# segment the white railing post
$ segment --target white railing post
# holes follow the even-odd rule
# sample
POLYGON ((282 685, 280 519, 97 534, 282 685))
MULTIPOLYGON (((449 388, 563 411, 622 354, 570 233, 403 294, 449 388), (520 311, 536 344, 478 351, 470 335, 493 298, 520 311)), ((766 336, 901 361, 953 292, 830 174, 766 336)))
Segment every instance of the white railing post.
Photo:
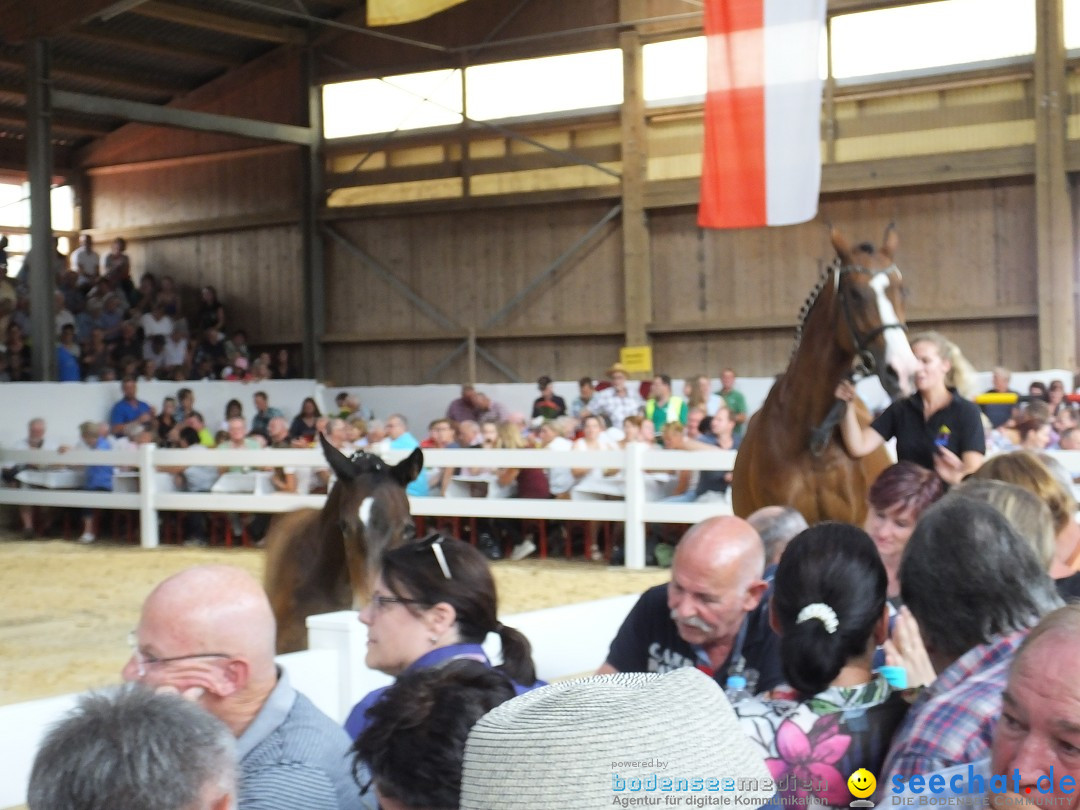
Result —
POLYGON ((146 548, 155 548, 159 545, 158 522, 158 515, 155 504, 156 488, 156 480, 154 462, 154 453, 155 447, 152 443, 139 446, 139 510, 141 547, 146 548))
POLYGON ((624 544, 625 566, 630 569, 641 569, 645 567, 645 534, 644 511, 646 499, 643 458, 646 449, 644 444, 639 442, 629 442, 626 448, 627 457, 624 470, 625 488, 625 509, 624 544))

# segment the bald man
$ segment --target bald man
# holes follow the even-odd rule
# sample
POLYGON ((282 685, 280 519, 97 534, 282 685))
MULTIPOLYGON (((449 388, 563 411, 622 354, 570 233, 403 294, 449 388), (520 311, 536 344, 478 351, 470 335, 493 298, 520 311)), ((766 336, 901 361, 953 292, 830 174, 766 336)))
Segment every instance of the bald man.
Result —
POLYGON ((779 655, 779 639, 769 626, 766 592, 769 585, 764 581, 765 555, 761 538, 750 524, 740 518, 723 516, 712 518, 693 526, 680 540, 673 560, 671 583, 648 589, 625 619, 612 644, 607 660, 596 674, 619 672, 665 672, 682 667, 697 667, 716 679, 723 687, 731 674, 741 673, 747 676, 747 687, 756 692, 770 689, 783 681, 779 655))
POLYGON ((223 721, 236 737, 240 772, 239 810, 340 810, 377 807, 373 798, 363 799, 351 773, 350 739, 343 729, 290 686, 286 673, 275 665, 275 621, 264 588, 242 569, 226 566, 201 566, 185 570, 156 586, 144 603, 133 641, 133 653, 123 670, 123 679, 180 692, 223 721))

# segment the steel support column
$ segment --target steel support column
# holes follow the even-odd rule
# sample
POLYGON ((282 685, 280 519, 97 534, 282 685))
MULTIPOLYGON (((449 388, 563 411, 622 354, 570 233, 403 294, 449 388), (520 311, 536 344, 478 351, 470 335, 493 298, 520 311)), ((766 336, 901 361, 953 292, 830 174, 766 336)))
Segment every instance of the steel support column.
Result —
POLYGON ((55 380, 55 338, 53 308, 53 290, 55 286, 51 266, 55 252, 53 240, 51 213, 52 150, 51 137, 51 114, 49 66, 50 52, 48 40, 38 39, 30 44, 27 65, 28 83, 27 106, 28 131, 27 138, 27 160, 30 185, 31 219, 30 225, 31 247, 29 274, 31 317, 31 344, 32 378, 37 381, 55 380))
POLYGON ((322 117, 322 88, 316 77, 316 60, 314 50, 308 47, 304 55, 304 68, 308 99, 308 124, 313 136, 310 144, 301 149, 302 171, 302 218, 301 223, 302 245, 304 326, 303 331, 303 369, 306 377, 318 379, 325 378, 325 366, 322 342, 326 329, 325 263, 322 237, 318 221, 318 212, 323 203, 324 181, 322 117))

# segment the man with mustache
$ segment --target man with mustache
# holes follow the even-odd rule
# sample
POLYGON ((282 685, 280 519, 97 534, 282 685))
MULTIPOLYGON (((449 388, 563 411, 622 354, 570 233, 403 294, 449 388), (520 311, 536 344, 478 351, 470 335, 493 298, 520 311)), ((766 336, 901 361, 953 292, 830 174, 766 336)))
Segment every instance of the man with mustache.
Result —
POLYGON ((752 525, 737 517, 721 516, 708 519, 690 528, 680 541, 673 560, 671 583, 646 590, 624 621, 611 646, 608 658, 596 674, 620 672, 665 672, 682 667, 696 667, 725 685, 731 675, 744 675, 749 692, 767 691, 783 681, 779 652, 779 639, 769 625, 767 584, 763 577, 765 558, 762 540, 752 525))

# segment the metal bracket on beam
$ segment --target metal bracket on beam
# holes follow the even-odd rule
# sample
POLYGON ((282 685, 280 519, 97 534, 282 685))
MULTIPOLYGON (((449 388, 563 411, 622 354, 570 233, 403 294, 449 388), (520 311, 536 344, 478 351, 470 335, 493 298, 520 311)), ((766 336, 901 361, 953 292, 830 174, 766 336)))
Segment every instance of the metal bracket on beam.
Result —
POLYGON ((312 147, 318 141, 315 127, 303 127, 156 105, 62 90, 52 90, 52 108, 92 115, 113 117, 135 122, 232 135, 312 147))

